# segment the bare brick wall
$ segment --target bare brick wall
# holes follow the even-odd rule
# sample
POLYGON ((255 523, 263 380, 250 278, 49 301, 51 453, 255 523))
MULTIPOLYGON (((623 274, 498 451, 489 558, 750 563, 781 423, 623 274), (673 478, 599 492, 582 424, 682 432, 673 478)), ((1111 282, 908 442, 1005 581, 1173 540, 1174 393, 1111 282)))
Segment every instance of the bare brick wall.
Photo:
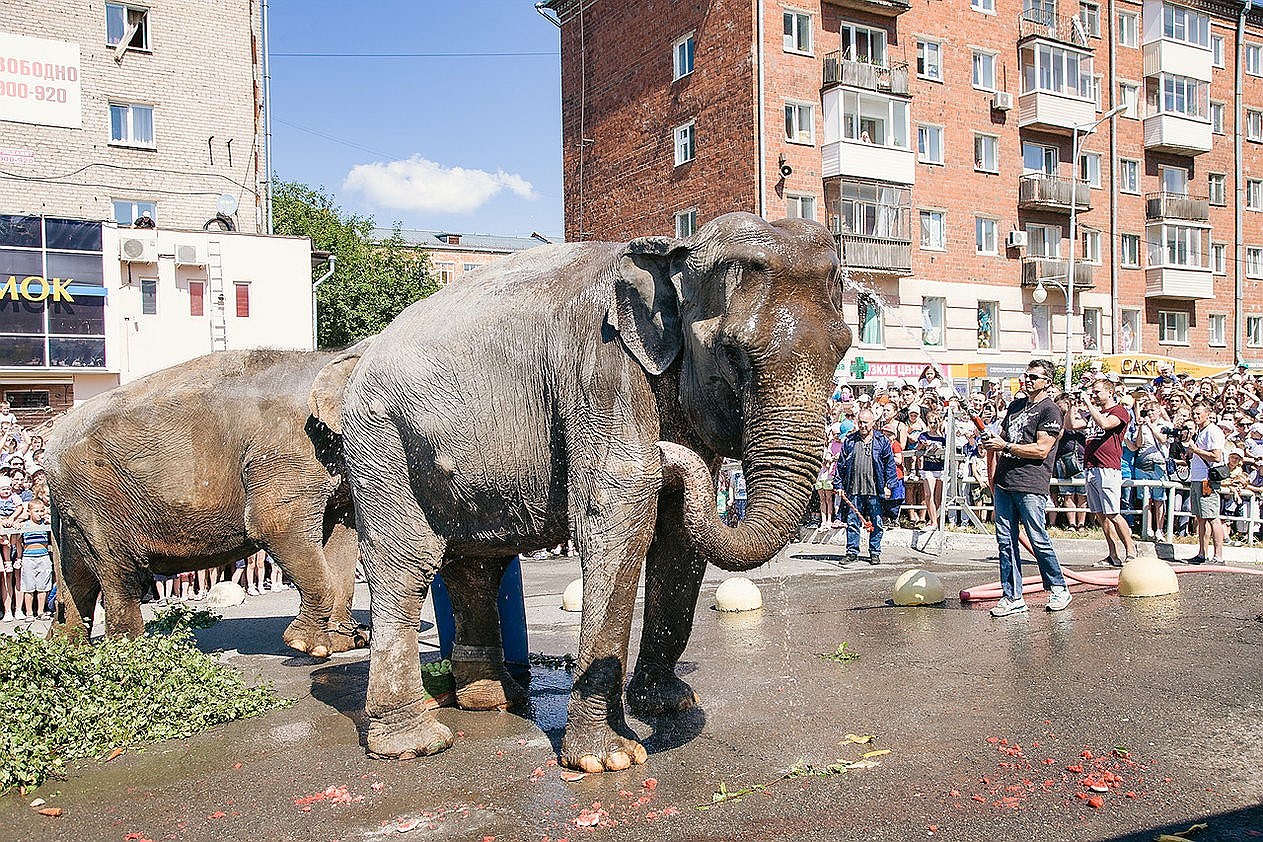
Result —
POLYGON ((255 0, 224 0, 214 3, 166 0, 149 9, 151 52, 128 51, 119 63, 106 43, 105 0, 50 0, 37 4, 13 0, 0 0, 0 28, 9 33, 79 43, 83 122, 79 129, 0 122, 0 147, 34 151, 34 162, 1 164, 0 213, 41 213, 93 219, 112 219, 111 199, 157 201, 157 221, 164 227, 199 228, 216 213, 216 197, 225 192, 238 199, 238 230, 257 233, 256 207, 260 206, 258 172, 262 158, 260 71, 257 36, 259 9, 255 0), (115 101, 154 105, 155 150, 122 147, 110 144, 109 102, 115 101))

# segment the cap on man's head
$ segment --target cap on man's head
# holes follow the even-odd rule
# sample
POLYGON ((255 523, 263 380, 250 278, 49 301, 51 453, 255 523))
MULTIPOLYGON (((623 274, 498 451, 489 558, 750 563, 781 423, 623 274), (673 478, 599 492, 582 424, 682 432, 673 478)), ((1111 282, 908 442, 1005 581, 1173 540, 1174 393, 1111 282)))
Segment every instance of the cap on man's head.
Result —
POLYGON ((914 413, 920 415, 922 411, 920 406, 915 404, 907 406, 907 411, 909 415, 914 413))

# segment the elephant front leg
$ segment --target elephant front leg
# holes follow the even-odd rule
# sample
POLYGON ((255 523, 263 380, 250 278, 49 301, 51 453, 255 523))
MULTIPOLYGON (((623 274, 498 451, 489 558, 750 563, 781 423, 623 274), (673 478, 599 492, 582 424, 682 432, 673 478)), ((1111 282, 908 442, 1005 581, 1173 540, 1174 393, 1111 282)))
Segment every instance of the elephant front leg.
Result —
POLYGON ((647 554, 644 616, 640 646, 635 670, 627 690, 628 705, 637 713, 653 715, 686 711, 698 705, 698 698, 692 687, 675 674, 675 668, 687 644, 690 635, 706 563, 695 551, 682 525, 683 500, 680 492, 663 492, 660 496, 655 538, 647 554))
POLYGON ((283 633, 283 640, 288 647, 318 658, 327 658, 333 650, 329 629, 334 605, 329 570, 322 548, 310 538, 299 534, 280 534, 268 538, 266 542, 269 553, 277 560, 293 580, 300 593, 299 613, 283 633))
POLYGON ((504 709, 525 703, 528 694, 505 668, 497 603, 500 580, 514 556, 491 558, 473 558, 456 556, 448 558, 443 568, 443 577, 451 599, 455 623, 455 638, 451 658, 458 706, 467 710, 489 710, 504 709))
POLYGON ((583 608, 578 661, 569 707, 569 719, 560 757, 561 764, 587 772, 624 769, 645 761, 647 753, 625 721, 622 693, 631 621, 642 561, 650 539, 655 508, 652 494, 620 508, 609 516, 587 524, 588 529, 579 528, 577 538, 582 558, 583 584, 583 608))
POLYGON ((355 568, 360 555, 355 530, 339 523, 334 524, 323 549, 330 577, 330 587, 332 598, 332 611, 329 623, 329 637, 331 651, 336 653, 368 646, 369 628, 355 621, 351 612, 355 586, 355 568))

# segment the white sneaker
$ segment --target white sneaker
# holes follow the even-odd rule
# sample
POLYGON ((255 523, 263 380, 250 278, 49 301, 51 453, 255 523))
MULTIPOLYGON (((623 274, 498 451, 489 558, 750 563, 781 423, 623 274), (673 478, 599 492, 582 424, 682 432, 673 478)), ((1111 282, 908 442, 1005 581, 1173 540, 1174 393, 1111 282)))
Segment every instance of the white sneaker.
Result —
POLYGON ((1006 598, 1001 598, 997 605, 992 608, 990 612, 993 617, 1003 617, 1018 613, 1022 613, 1028 610, 1027 606, 1022 598, 1014 600, 1010 600, 1006 598))
POLYGON ((14 618, 13 614, 9 613, 5 613, 2 619, 0 619, 0 622, 13 622, 14 618))
POLYGON ((23 610, 18 610, 14 615, 13 619, 16 621, 23 621, 27 619, 26 615, 23 610))
POLYGON ((258 588, 252 585, 247 590, 247 595, 260 595, 258 588))
POLYGON ((1047 611, 1061 611, 1068 607, 1072 600, 1072 596, 1067 587, 1053 587, 1046 608, 1047 611))

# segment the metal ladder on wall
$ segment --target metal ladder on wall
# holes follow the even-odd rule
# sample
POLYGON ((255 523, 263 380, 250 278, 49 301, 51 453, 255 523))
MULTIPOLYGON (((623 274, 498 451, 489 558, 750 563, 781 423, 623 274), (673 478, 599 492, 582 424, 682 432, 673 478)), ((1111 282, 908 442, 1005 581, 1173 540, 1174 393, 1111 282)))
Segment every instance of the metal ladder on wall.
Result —
POLYGON ((211 351, 227 350, 226 302, 223 276, 221 242, 217 239, 209 239, 207 246, 207 278, 212 302, 210 325, 211 351))

